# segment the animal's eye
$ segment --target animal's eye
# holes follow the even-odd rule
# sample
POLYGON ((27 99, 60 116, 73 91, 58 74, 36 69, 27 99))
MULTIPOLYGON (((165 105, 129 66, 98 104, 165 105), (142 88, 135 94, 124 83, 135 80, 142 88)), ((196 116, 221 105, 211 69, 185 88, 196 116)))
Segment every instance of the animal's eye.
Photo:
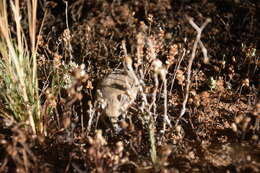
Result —
POLYGON ((117 98, 119 101, 120 101, 122 97, 120 96, 122 95, 118 95, 117 98))

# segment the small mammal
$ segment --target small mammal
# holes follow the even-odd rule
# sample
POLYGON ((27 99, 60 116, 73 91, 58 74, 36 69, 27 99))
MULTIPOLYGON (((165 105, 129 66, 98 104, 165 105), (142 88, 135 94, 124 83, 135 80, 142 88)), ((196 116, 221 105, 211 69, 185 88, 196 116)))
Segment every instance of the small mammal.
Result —
POLYGON ((129 74, 131 73, 123 72, 119 72, 117 73, 112 73, 105 77, 97 86, 97 101, 100 103, 103 110, 106 116, 110 118, 112 123, 116 123, 118 117, 126 112, 128 108, 135 100, 137 96, 138 91, 138 87, 136 84, 135 79, 129 74))

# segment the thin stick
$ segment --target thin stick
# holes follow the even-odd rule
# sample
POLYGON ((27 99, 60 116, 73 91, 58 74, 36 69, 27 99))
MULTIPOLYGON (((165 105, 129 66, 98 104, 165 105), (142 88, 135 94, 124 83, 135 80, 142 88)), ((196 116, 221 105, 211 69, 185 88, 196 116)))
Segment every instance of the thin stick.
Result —
POLYGON ((175 67, 174 74, 171 85, 170 92, 171 94, 173 87, 173 86, 177 73, 177 72, 184 57, 186 53, 186 49, 184 47, 183 52, 183 53, 181 57, 178 61, 178 65, 175 67))
MULTIPOLYGON (((89 117, 87 129, 87 133, 89 133, 91 129, 92 122, 95 114, 95 110, 94 108, 93 110, 93 106, 91 102, 87 103, 89 104, 89 111, 88 109, 89 117)), ((96 109, 97 105, 95 103, 94 106, 96 109)))
POLYGON ((150 111, 153 106, 153 114, 156 116, 154 117, 156 121, 157 118, 156 111, 157 108, 156 105, 155 101, 156 103, 156 92, 157 94, 159 84, 158 75, 159 74, 155 73, 154 74, 155 87, 152 96, 153 94, 152 101, 152 102, 149 107, 149 109, 150 111))
MULTIPOLYGON (((67 29, 69 33, 68 33, 71 37, 70 32, 68 18, 68 1, 63 0, 63 1, 65 4, 66 8, 65 8, 66 22, 67 29)), ((72 46, 69 38, 68 43, 65 43, 68 48, 70 59, 71 61, 73 59, 72 50, 72 46)))
POLYGON ((167 81, 166 77, 163 81, 164 85, 164 119, 163 128, 163 132, 165 132, 166 126, 166 121, 167 123, 170 127, 172 127, 171 124, 170 120, 167 114, 168 109, 167 108, 167 102, 168 104, 167 95, 167 81))
POLYGON ((186 106, 188 99, 189 95, 189 91, 191 82, 190 77, 191 79, 191 70, 193 62, 195 58, 196 52, 198 45, 199 42, 201 42, 200 45, 202 48, 204 56, 205 55, 204 53, 205 49, 203 51, 203 48, 205 48, 202 43, 200 40, 202 31, 211 20, 211 19, 208 18, 202 25, 201 27, 198 27, 194 22, 192 18, 187 16, 187 18, 190 24, 197 32, 197 36, 193 46, 192 53, 188 63, 188 67, 187 76, 185 92, 185 97, 182 105, 182 109, 180 114, 176 122, 176 126, 177 126, 179 121, 185 113, 186 111, 186 106))
MULTIPOLYGON (((148 104, 147 98, 143 90, 142 83, 138 78, 134 71, 132 66, 132 62, 125 62, 123 63, 124 65, 126 70, 129 74, 129 76, 133 77, 133 78, 135 81, 135 83, 138 87, 141 93, 143 100, 145 103, 145 105, 149 105, 148 104)), ((122 41, 122 48, 124 52, 125 56, 125 58, 129 57, 127 53, 125 42, 126 41, 122 41)))

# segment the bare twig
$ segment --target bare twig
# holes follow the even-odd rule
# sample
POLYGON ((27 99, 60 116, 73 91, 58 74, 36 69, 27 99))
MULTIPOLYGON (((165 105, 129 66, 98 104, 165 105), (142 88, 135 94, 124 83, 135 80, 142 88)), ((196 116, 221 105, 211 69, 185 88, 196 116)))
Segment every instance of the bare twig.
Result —
POLYGON ((166 121, 167 123, 170 127, 172 127, 170 120, 167 114, 168 108, 167 110, 167 105, 168 101, 167 96, 168 92, 167 94, 167 83, 166 74, 163 80, 164 86, 164 119, 163 128, 163 132, 165 132, 166 126, 166 121))
POLYGON ((186 50, 184 47, 182 56, 178 59, 178 63, 176 67, 175 66, 174 74, 171 85, 170 90, 170 94, 172 91, 173 86, 176 76, 177 72, 183 59, 186 54, 186 50))
MULTIPOLYGON (((162 132, 164 133, 164 132, 166 128, 166 122, 171 128, 171 123, 167 114, 167 102, 168 104, 167 97, 167 81, 166 76, 168 72, 167 68, 160 60, 155 57, 157 57, 155 47, 154 41, 152 39, 148 38, 147 42, 149 49, 149 57, 152 62, 151 66, 152 65, 155 77, 155 79, 156 91, 158 90, 158 78, 156 78, 159 75, 161 78, 163 82, 164 86, 164 115, 163 128, 162 132)), ((154 98, 156 93, 155 91, 153 94, 154 98)))
POLYGON ((199 40, 199 44, 203 54, 204 58, 208 58, 207 51, 207 50, 201 40, 199 40))
POLYGON ((125 62, 123 63, 125 67, 125 69, 127 69, 128 74, 129 72, 129 76, 133 77, 133 78, 135 81, 135 83, 138 87, 141 93, 143 101, 145 102, 145 105, 149 105, 148 104, 147 98, 143 90, 142 83, 138 78, 135 73, 132 66, 132 59, 128 56, 126 48, 125 41, 122 41, 122 48, 124 52, 125 58, 125 62))
POLYGON ((142 96, 143 104, 141 110, 146 112, 145 113, 144 120, 147 125, 148 125, 148 130, 150 139, 151 151, 150 149, 151 154, 151 158, 154 164, 157 162, 157 156, 155 134, 155 125, 154 118, 150 110, 153 106, 155 112, 156 110, 156 106, 155 102, 156 98, 156 93, 158 89, 158 73, 154 76, 155 78, 156 85, 157 85, 153 94, 153 102, 151 106, 149 106, 149 105, 146 94, 145 95, 144 90, 142 84, 142 80, 138 78, 133 69, 132 64, 132 60, 130 56, 128 56, 126 48, 125 41, 122 41, 122 48, 124 52, 125 57, 124 58, 124 67, 129 75, 130 76, 135 80, 135 86, 136 84, 142 96))
POLYGON ((158 75, 159 74, 155 73, 154 74, 155 87, 152 96, 153 94, 152 101, 152 102, 149 107, 149 111, 153 106, 153 114, 156 116, 154 117, 156 121, 157 117, 156 112, 157 107, 156 109, 156 102, 155 104, 156 100, 156 96, 158 89, 159 84, 158 75))
MULTIPOLYGON (((95 109, 93 109, 93 106, 91 102, 88 102, 89 107, 88 114, 89 112, 89 117, 87 129, 88 132, 86 133, 89 133, 91 128, 92 123, 95 113, 95 109)), ((94 104, 94 108, 98 107, 96 106, 98 105, 94 104)))
POLYGON ((199 43, 202 49, 203 53, 204 57, 205 56, 207 52, 205 51, 206 49, 202 43, 200 39, 201 39, 201 34, 203 30, 206 26, 206 25, 212 20, 208 18, 202 25, 200 28, 197 24, 195 24, 192 18, 187 16, 187 18, 190 24, 197 32, 196 40, 195 41, 193 47, 191 56, 188 63, 188 67, 187 76, 185 92, 185 97, 182 105, 182 109, 180 114, 176 122, 176 126, 177 126, 179 121, 185 113, 186 111, 186 106, 188 99, 189 95, 189 91, 191 82, 190 77, 191 79, 191 70, 193 62, 195 58, 197 48, 199 43))
MULTIPOLYGON (((66 20, 66 25, 67 29, 64 31, 67 31, 68 37, 71 37, 70 32, 68 20, 68 1, 63 0, 63 2, 64 2, 66 6, 65 10, 66 20)), ((72 46, 69 38, 67 43, 66 41, 65 43, 68 50, 71 61, 73 59, 72 50, 72 46)))
MULTIPOLYGON (((169 118, 167 114, 167 102, 168 104, 167 97, 167 81, 166 76, 168 72, 166 67, 162 63, 159 59, 154 59, 152 64, 155 77, 156 89, 157 92, 158 88, 158 75, 160 76, 163 82, 164 88, 164 115, 163 128, 162 132, 164 133, 164 132, 166 128, 166 122, 171 128, 171 124, 169 118)), ((156 92, 154 92, 153 95, 153 97, 157 96, 156 95, 156 92)), ((154 102, 156 101, 152 101, 154 102)), ((153 104, 155 103, 151 103, 153 104)))

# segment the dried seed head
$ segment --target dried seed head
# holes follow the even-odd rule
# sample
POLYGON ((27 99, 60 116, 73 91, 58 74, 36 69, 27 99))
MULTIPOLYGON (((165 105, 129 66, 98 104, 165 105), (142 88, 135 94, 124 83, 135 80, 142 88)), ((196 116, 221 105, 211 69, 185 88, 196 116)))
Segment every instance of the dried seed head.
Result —
POLYGON ((95 139, 96 139, 98 143, 102 146, 107 144, 107 142, 103 136, 102 134, 102 130, 97 130, 96 133, 95 139))
POLYGON ((174 45, 171 45, 169 49, 169 54, 168 52, 166 63, 168 68, 173 64, 174 64, 176 60, 175 61, 175 57, 178 53, 178 45, 176 44, 172 44, 174 45))
POLYGON ((239 114, 241 115, 236 116, 235 119, 235 123, 238 124, 243 120, 243 115, 239 114))
POLYGON ((237 132, 238 128, 237 130, 237 126, 234 122, 233 124, 232 122, 231 127, 234 132, 237 132))
POLYGON ((88 80, 86 86, 86 88, 92 90, 94 88, 92 84, 92 81, 88 80))
POLYGON ((194 89, 190 91, 190 93, 192 96, 196 96, 197 95, 196 90, 195 91, 194 89))
POLYGON ((129 125, 126 121, 123 120, 119 122, 121 123, 119 124, 122 129, 126 129, 130 126, 129 125))
POLYGON ((175 127, 177 128, 175 128, 178 134, 179 133, 180 133, 182 128, 179 124, 178 126, 175 127))
POLYGON ((166 67, 162 67, 159 71, 159 74, 162 80, 165 81, 166 79, 167 71, 166 67))
POLYGON ((245 117, 243 121, 242 130, 245 131, 246 130, 248 126, 250 121, 251 121, 251 118, 250 117, 246 117, 246 119, 245 117))
POLYGON ((120 141, 116 143, 117 148, 117 152, 120 153, 124 150, 124 146, 122 141, 120 141))
POLYGON ((125 56, 124 61, 124 62, 126 65, 127 69, 131 69, 132 68, 132 64, 133 62, 131 57, 129 56, 125 56))
POLYGON ((182 70, 177 70, 176 74, 177 72, 176 78, 177 80, 179 85, 184 85, 185 78, 184 73, 182 70))
POLYGON ((248 78, 244 79, 242 82, 242 86, 244 86, 249 87, 249 83, 250 83, 248 78))
POLYGON ((147 40, 148 49, 147 50, 148 57, 147 55, 149 62, 150 62, 156 59, 156 55, 155 44, 155 38, 151 36, 151 38, 150 36, 147 40))
POLYGON ((253 135, 252 138, 252 140, 257 141, 259 138, 259 136, 255 135, 253 135))
POLYGON ((148 19, 149 23, 152 23, 153 21, 153 15, 152 14, 148 14, 147 21, 148 19))
POLYGON ((155 73, 159 73, 159 71, 162 67, 163 66, 162 62, 158 59, 154 59, 152 63, 152 66, 155 73))
POLYGON ((174 44, 170 46, 169 55, 169 56, 173 58, 175 56, 178 54, 178 45, 176 44, 174 44))
POLYGON ((70 126, 71 122, 71 121, 70 117, 65 117, 62 122, 63 122, 63 124, 64 128, 68 128, 70 126))
POLYGON ((257 103, 253 112, 253 115, 257 116, 256 117, 260 119, 260 103, 257 103))
POLYGON ((167 69, 159 59, 154 59, 152 63, 152 67, 154 72, 160 76, 163 81, 165 81, 167 73, 167 69))
POLYGON ((144 22, 142 21, 141 20, 139 28, 141 32, 145 32, 144 33, 146 32, 148 28, 144 22))
POLYGON ((70 31, 69 29, 65 29, 62 34, 62 40, 66 43, 67 43, 71 40, 71 36, 70 31))
POLYGON ((58 69, 61 65, 62 63, 61 62, 62 56, 56 53, 54 55, 54 67, 58 69))

